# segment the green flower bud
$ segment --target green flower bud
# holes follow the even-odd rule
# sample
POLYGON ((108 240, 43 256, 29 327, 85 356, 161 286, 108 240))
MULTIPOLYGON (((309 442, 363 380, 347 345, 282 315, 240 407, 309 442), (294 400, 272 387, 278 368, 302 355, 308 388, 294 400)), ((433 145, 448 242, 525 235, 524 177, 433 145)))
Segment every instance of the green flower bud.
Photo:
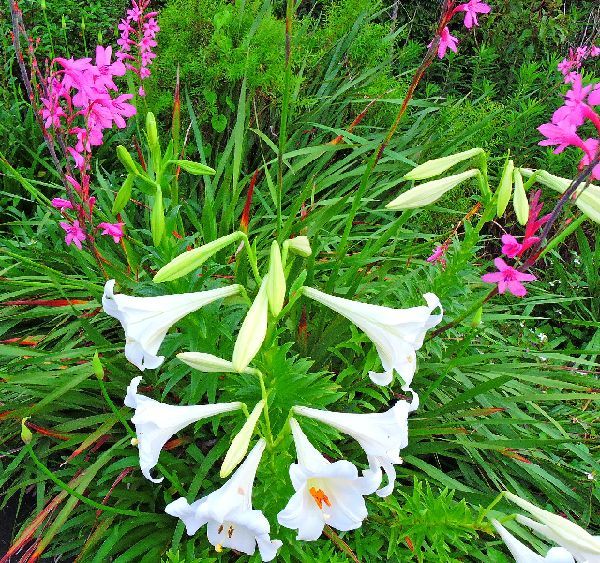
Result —
POLYGON ((104 378, 104 370, 98 355, 98 351, 97 353, 96 351, 92 359, 92 365, 94 372, 96 376, 99 380, 103 380, 104 378))
MULTIPOLYGON (((600 223, 600 186, 593 184, 587 185, 583 183, 577 188, 575 203, 585 215, 595 222, 600 223)), ((534 170, 521 168, 521 172, 525 177, 530 178, 535 171, 536 182, 546 186, 560 193, 564 193, 568 189, 573 180, 552 175, 544 170, 534 170)))
POLYGON ((292 239, 289 239, 283 243, 291 252, 299 255, 303 257, 308 257, 312 254, 312 250, 310 246, 309 239, 305 236, 299 236, 292 239))
POLYGON ((264 400, 260 400, 256 405, 243 426, 233 440, 226 454, 220 470, 220 478, 227 478, 231 473, 244 458, 248 449, 256 424, 264 408, 264 400))
POLYGON ((157 189, 155 194, 154 203, 151 212, 151 232, 154 246, 158 246, 162 240, 165 232, 165 226, 164 207, 162 193, 162 189, 157 189))
POLYGON ((269 270, 267 278, 267 293, 269 304, 269 308, 273 316, 277 316, 282 310, 286 292, 286 283, 285 274, 283 268, 280 249, 277 241, 273 241, 271 248, 269 270))
POLYGON ((464 181, 480 174, 479 170, 472 169, 463 173, 420 184, 405 192, 391 202, 386 205, 386 209, 400 210, 416 208, 428 205, 438 200, 448 191, 457 186, 464 181))
POLYGON ((266 336, 268 316, 267 277, 264 278, 259 290, 242 324, 235 343, 232 358, 233 367, 238 372, 243 372, 248 366, 260 349, 266 336))
POLYGON ((461 162, 476 156, 484 152, 482 148, 474 148, 469 150, 454 154, 446 157, 430 160, 416 167, 403 177, 406 180, 422 180, 437 176, 441 174, 453 166, 461 162))
POLYGON ((118 145, 116 151, 117 156, 120 161, 123 165, 129 174, 139 175, 139 172, 137 166, 134 161, 131 155, 123 145, 118 145))
POLYGON ((188 160, 170 160, 169 163, 174 164, 180 167, 187 172, 193 175, 214 175, 216 171, 212 168, 203 164, 188 160))
POLYGON ((123 210, 130 199, 135 175, 129 173, 126 179, 116 196, 112 209, 112 213, 115 214, 119 213, 123 210))
POLYGON ((31 432, 27 426, 25 424, 29 417, 26 417, 22 419, 21 424, 21 437, 22 441, 26 444, 30 443, 33 437, 31 432))
POLYGON ((146 131, 150 150, 154 153, 155 151, 160 150, 156 120, 154 115, 151 111, 146 114, 146 131))
POLYGON ((524 189, 523 178, 518 168, 516 168, 513 173, 514 185, 513 205, 518 221, 521 225, 526 225, 529 217, 529 203, 524 189))
POLYGON ((208 243, 200 247, 183 253, 178 256, 158 271, 152 280, 156 283, 175 280, 185 275, 199 267, 203 263, 220 250, 243 237, 242 232, 236 232, 208 243))
POLYGON ((501 217, 504 213, 512 195, 513 179, 514 163, 512 160, 508 160, 504 167, 503 172, 497 192, 497 216, 501 217))

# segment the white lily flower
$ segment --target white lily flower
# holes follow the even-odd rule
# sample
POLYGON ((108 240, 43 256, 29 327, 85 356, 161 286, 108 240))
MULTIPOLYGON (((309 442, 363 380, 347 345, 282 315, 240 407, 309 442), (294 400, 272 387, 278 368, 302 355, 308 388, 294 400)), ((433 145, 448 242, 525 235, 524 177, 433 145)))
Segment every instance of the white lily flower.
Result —
POLYGON ((262 511, 252 509, 252 488, 258 465, 265 447, 265 441, 261 438, 248 455, 243 463, 222 487, 210 494, 190 504, 183 498, 179 498, 166 506, 165 512, 182 520, 185 524, 188 535, 193 535, 201 527, 207 523, 207 538, 219 553, 224 548, 230 548, 250 555, 254 554, 257 545, 263 561, 272 561, 283 542, 269 539, 270 525, 262 511))
POLYGON ((318 539, 326 524, 341 531, 353 530, 360 527, 367 516, 367 510, 363 496, 372 493, 379 487, 382 477, 381 471, 368 470, 363 472, 363 476, 359 476, 357 468, 349 461, 343 460, 331 463, 320 454, 308 440, 295 419, 291 418, 290 422, 299 463, 290 465, 290 476, 295 492, 284 509, 278 515, 278 522, 285 527, 298 530, 297 539, 310 541, 318 539))
POLYGON ((314 288, 303 287, 304 294, 336 311, 357 325, 374 342, 384 369, 384 373, 369 372, 369 376, 373 382, 379 385, 387 385, 392 382, 394 369, 404 380, 403 390, 409 390, 416 368, 416 350, 420 349, 427 331, 441 322, 444 314, 438 297, 429 292, 423 296, 428 305, 402 309, 397 309, 354 301, 326 294, 314 288), (440 308, 440 313, 432 316, 432 311, 440 308))
POLYGON ((536 553, 516 538, 496 520, 492 520, 492 524, 502 538, 508 549, 515 559, 515 563, 574 563, 573 556, 565 549, 561 547, 555 547, 550 549, 545 557, 536 553))
POLYGON ((297 414, 323 422, 354 438, 361 446, 367 455, 368 461, 371 468, 383 468, 388 478, 388 484, 376 492, 378 496, 385 497, 392 493, 396 476, 394 465, 402 463, 399 451, 408 445, 408 414, 418 408, 418 397, 415 393, 412 403, 405 401, 399 401, 390 409, 383 413, 356 414, 352 413, 339 413, 299 406, 293 408, 297 414))
POLYGON ((137 388, 143 376, 133 378, 128 388, 124 403, 128 407, 136 409, 131 421, 135 426, 139 451, 140 465, 143 475, 152 482, 158 483, 164 480, 151 478, 150 471, 157 464, 161 449, 172 436, 190 424, 205 418, 242 408, 242 402, 220 403, 204 405, 182 406, 168 405, 137 393, 137 388))
POLYGON ((119 320, 125 332, 126 341, 125 348, 125 354, 128 360, 142 371, 159 367, 164 362, 164 357, 156 355, 160 346, 170 327, 186 315, 214 301, 239 293, 240 286, 236 285, 200 292, 148 297, 138 297, 121 294, 114 295, 115 280, 106 281, 102 302, 105 313, 119 320))
POLYGON ((573 554, 577 563, 600 563, 600 537, 595 537, 579 526, 565 518, 542 509, 523 499, 509 492, 504 492, 507 498, 534 516, 538 521, 519 515, 517 517, 517 522, 527 526, 539 534, 555 542, 573 554))

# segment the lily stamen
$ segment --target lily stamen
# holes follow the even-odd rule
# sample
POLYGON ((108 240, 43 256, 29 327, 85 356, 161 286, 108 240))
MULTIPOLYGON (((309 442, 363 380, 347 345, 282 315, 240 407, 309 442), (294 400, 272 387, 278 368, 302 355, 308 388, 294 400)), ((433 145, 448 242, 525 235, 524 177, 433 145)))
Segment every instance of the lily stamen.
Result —
POLYGON ((323 507, 323 503, 330 508, 332 505, 326 494, 321 489, 317 489, 314 487, 309 488, 309 492, 315 501, 321 511, 323 507))

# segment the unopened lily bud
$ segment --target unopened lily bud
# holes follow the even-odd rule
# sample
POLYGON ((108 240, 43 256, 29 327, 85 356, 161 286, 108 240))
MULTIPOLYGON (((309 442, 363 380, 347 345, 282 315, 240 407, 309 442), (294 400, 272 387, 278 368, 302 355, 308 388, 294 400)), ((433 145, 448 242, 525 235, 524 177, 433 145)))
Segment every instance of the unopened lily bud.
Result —
POLYGON ((482 148, 474 148, 469 150, 454 154, 446 157, 430 160, 416 167, 403 177, 406 180, 421 180, 431 178, 439 175, 455 165, 459 163, 474 157, 484 152, 482 148))
POLYGON ((97 37, 97 41, 98 45, 102 45, 103 41, 102 31, 98 31, 97 37))
POLYGON ((477 169, 472 169, 463 173, 420 184, 405 192, 391 202, 386 205, 386 209, 396 210, 400 210, 416 208, 428 205, 438 200, 448 191, 457 186, 464 181, 480 174, 477 169))
POLYGON ((513 179, 514 163, 512 160, 508 160, 504 168, 497 194, 497 216, 501 217, 504 213, 512 195, 513 179))
POLYGON ((61 22, 61 26, 64 31, 67 28, 66 19, 64 15, 62 15, 61 22))
POLYGON ((271 248, 269 270, 267 278, 267 295, 269 303, 269 308, 273 316, 277 316, 281 312, 285 298, 286 288, 286 283, 285 274, 283 268, 280 249, 277 241, 273 241, 271 248))
POLYGON ((529 203, 524 189, 523 178, 518 168, 516 168, 513 173, 514 185, 513 205, 518 221, 521 225, 526 225, 529 217, 529 203))
MULTIPOLYGON (((595 222, 600 223, 600 186, 593 184, 585 185, 587 184, 581 183, 576 192, 577 196, 575 202, 582 212, 595 222)), ((552 175, 544 170, 534 170, 522 168, 521 173, 526 177, 530 177, 535 173, 536 182, 546 186, 560 193, 564 193, 572 183, 572 180, 552 175)))
POLYGON ((232 361, 234 368, 237 372, 242 372, 246 369, 261 347, 266 335, 268 316, 267 277, 263 281, 257 294, 243 322, 234 346, 232 361))
POLYGON ((26 421, 27 421, 29 417, 27 417, 22 419, 21 424, 21 437, 22 441, 26 444, 30 443, 33 437, 31 432, 27 426, 26 425, 26 421))
POLYGON ((91 361, 93 369, 96 376, 99 380, 103 380, 104 378, 104 370, 100 360, 97 352, 93 355, 92 362, 91 361))
POLYGON ((151 232, 154 246, 158 246, 162 240, 165 232, 165 222, 163 198, 161 189, 157 188, 151 213, 151 232))
POLYGON ((85 30, 86 26, 84 17, 83 16, 81 22, 81 27, 83 33, 85 30))
POLYGON ((172 160, 168 163, 174 164, 180 167, 187 172, 193 175, 214 175, 215 171, 213 168, 197 162, 188 160, 172 160))
POLYGON ((136 175, 140 174, 137 167, 131 155, 123 145, 118 145, 116 150, 117 156, 120 161, 126 169, 128 173, 136 175))
POLYGON ((154 115, 152 112, 148 112, 146 116, 146 131, 150 150, 154 154, 155 152, 160 150, 156 120, 154 115))
POLYGON ((42 10, 46 10, 46 2, 45 0, 41 0, 40 5, 41 3, 41 8, 42 10))
POLYGON ((308 237, 304 236, 299 236, 292 239, 285 241, 284 244, 291 252, 299 255, 303 257, 309 257, 312 253, 312 251, 308 237))
POLYGON ((264 408, 264 400, 260 400, 256 405, 241 429, 234 438, 226 454, 220 470, 220 478, 227 478, 231 473, 244 458, 248 449, 256 424, 264 408))
POLYGON ((160 269, 152 280, 156 283, 175 280, 187 274, 197 268, 216 253, 227 246, 243 237, 242 232, 234 232, 232 234, 222 237, 193 250, 184 252, 160 269))
POLYGON ((211 354, 196 352, 186 352, 177 354, 177 358, 189 366, 200 371, 207 373, 235 373, 236 371, 233 366, 232 362, 218 357, 211 354))

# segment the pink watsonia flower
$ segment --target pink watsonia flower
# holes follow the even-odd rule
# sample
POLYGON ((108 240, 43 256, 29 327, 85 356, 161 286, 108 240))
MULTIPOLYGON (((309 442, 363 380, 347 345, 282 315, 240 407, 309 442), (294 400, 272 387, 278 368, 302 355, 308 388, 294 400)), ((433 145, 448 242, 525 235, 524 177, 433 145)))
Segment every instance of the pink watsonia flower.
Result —
POLYGON ((556 154, 563 152, 565 148, 572 146, 583 147, 583 140, 577 134, 577 127, 573 124, 563 121, 558 124, 552 123, 547 123, 538 127, 538 131, 547 138, 538 143, 542 146, 556 146, 553 152, 556 154))
POLYGON ((85 166, 85 159, 83 155, 72 147, 67 147, 67 150, 75 162, 75 164, 79 169, 83 169, 85 166))
MULTIPOLYGON (((580 163, 580 169, 582 169, 586 166, 590 165, 593 160, 599 155, 600 144, 600 140, 591 138, 584 141, 584 155, 580 163)), ((596 180, 600 179, 600 162, 592 169, 591 178, 592 180, 596 180)))
POLYGON ((576 75, 572 83, 571 89, 566 93, 564 105, 554 112, 552 122, 556 124, 564 122, 573 125, 577 127, 583 124, 590 109, 586 102, 587 97, 593 87, 592 85, 583 87, 581 75, 576 75))
POLYGON ((53 198, 51 202, 52 206, 61 210, 66 209, 71 209, 73 208, 73 204, 69 200, 61 198, 53 198))
POLYGON ((487 14, 491 12, 491 7, 480 0, 469 0, 468 2, 457 6, 456 11, 465 11, 464 25, 469 29, 478 24, 477 14, 487 14))
MULTIPOLYGON (((441 60, 445 55, 448 48, 455 53, 457 52, 457 48, 458 42, 457 38, 451 35, 447 25, 442 31, 438 48, 438 56, 441 60)), ((430 47, 432 43, 427 46, 430 47)))
POLYGON ((436 247, 431 256, 426 259, 427 262, 432 263, 440 263, 444 269, 446 265, 446 261, 444 257, 447 250, 447 245, 443 244, 436 247))
POLYGON ((125 75, 126 71, 125 65, 118 59, 111 63, 112 51, 112 46, 105 48, 99 45, 96 48, 96 56, 95 60, 97 69, 97 74, 95 82, 97 84, 116 91, 117 87, 112 79, 113 76, 121 76, 125 75))
POLYGON ((590 50, 590 56, 597 57, 595 56, 600 56, 600 46, 592 46, 590 50))
POLYGON ((520 244, 515 237, 509 234, 504 234, 501 239, 503 244, 502 249, 502 253, 509 258, 514 258, 520 254, 524 245, 520 244))
POLYGON ((74 220, 73 224, 66 222, 60 222, 60 226, 66 231, 65 241, 68 247, 72 242, 80 251, 82 248, 82 242, 86 239, 84 232, 80 226, 78 220, 74 220))
POLYGON ((507 290, 517 297, 523 297, 528 293, 522 282, 528 282, 535 281, 537 278, 532 274, 523 273, 510 266, 508 266, 502 258, 498 257, 493 261, 498 271, 485 274, 481 279, 487 283, 494 283, 498 285, 498 293, 503 294, 507 290))
POLYGON ((98 224, 98 228, 103 229, 102 235, 108 235, 113 237, 114 242, 118 244, 124 235, 123 230, 124 223, 117 223, 113 224, 105 222, 98 224))

